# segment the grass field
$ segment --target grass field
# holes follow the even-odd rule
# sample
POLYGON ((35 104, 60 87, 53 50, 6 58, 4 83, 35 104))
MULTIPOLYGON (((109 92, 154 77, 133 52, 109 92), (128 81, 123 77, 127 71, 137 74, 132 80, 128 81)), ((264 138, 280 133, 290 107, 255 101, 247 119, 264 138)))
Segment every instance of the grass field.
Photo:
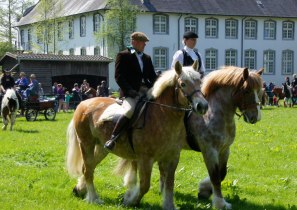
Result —
MULTIPOLYGON (((18 118, 13 132, 5 131, 0 131, 0 193, 0 209, 89 209, 134 209, 123 207, 120 202, 125 190, 122 186, 122 178, 112 174, 113 167, 117 164, 117 157, 113 155, 108 156, 103 162, 101 167, 97 167, 95 175, 95 184, 99 193, 105 204, 100 206, 88 204, 81 200, 72 196, 72 190, 76 183, 76 179, 68 176, 65 167, 65 156, 66 142, 65 138, 66 128, 72 116, 72 113, 58 113, 55 121, 46 121, 43 116, 39 116, 36 122, 26 122, 24 117, 18 118)), ((237 126, 236 142, 232 145, 226 180, 223 183, 223 192, 227 201, 232 203, 234 210, 297 210, 297 127, 296 123, 297 107, 293 108, 273 107, 265 107, 262 112, 262 120, 254 125, 246 124, 242 119, 236 120, 237 126)), ((180 163, 176 172, 175 193, 175 204, 180 209, 197 209, 202 210, 211 209, 211 200, 197 202, 197 194, 198 182, 207 175, 201 154, 189 151, 182 151, 180 163)), ((139 208, 135 209, 161 209, 161 197, 159 193, 158 168, 154 166, 150 190, 144 197, 139 208)))

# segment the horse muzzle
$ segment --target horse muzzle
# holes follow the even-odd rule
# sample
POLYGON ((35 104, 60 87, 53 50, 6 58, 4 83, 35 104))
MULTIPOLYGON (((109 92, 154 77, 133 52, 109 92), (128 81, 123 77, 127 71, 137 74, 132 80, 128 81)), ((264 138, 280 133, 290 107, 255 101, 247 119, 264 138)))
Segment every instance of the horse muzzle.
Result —
POLYGON ((206 100, 203 100, 199 101, 197 103, 193 103, 193 104, 192 108, 194 112, 202 115, 206 113, 208 109, 208 102, 206 100))

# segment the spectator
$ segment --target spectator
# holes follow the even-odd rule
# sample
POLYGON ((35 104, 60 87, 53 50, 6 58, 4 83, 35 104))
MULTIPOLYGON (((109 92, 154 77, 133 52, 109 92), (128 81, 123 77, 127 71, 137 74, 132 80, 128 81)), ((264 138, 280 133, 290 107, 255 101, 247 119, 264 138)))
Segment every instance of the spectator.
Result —
POLYGON ((64 89, 62 84, 58 84, 57 87, 57 92, 58 108, 58 112, 60 112, 63 108, 64 113, 65 111, 64 106, 65 98, 65 94, 64 89))
POLYGON ((71 97, 72 97, 69 92, 70 91, 66 91, 65 94, 65 102, 64 106, 65 105, 64 109, 67 113, 69 110, 69 106, 71 97))
POLYGON ((75 110, 77 106, 81 101, 82 100, 81 95, 81 91, 79 87, 78 88, 78 83, 75 83, 73 88, 72 91, 72 97, 74 108, 73 106, 74 110, 75 110))
POLYGON ((101 85, 97 86, 96 96, 103 97, 107 97, 109 96, 109 92, 108 88, 106 84, 106 81, 102 80, 104 81, 101 81, 101 85))
POLYGON ((44 97, 44 93, 43 88, 41 83, 39 83, 39 90, 38 94, 40 99, 43 99, 44 97))
POLYGON ((52 93, 55 97, 57 94, 57 87, 58 83, 56 82, 54 82, 52 88, 52 93))
POLYGON ((15 83, 19 88, 20 91, 24 91, 28 88, 29 82, 29 81, 26 77, 26 76, 25 72, 20 72, 19 77, 15 83))
POLYGON ((86 95, 86 99, 95 97, 96 95, 96 90, 94 88, 90 87, 89 83, 86 83, 85 86, 85 91, 83 95, 86 95))

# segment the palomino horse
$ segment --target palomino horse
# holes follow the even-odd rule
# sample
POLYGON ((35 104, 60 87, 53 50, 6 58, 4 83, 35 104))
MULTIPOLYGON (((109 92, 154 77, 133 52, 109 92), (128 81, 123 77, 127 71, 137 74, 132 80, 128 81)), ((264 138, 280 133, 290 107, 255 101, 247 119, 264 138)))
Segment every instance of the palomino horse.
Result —
POLYGON ((6 130, 9 122, 10 120, 10 131, 12 131, 14 123, 15 123, 16 115, 16 113, 19 108, 19 104, 17 96, 14 90, 12 89, 7 89, 5 94, 3 97, 1 107, 1 113, 3 120, 4 127, 3 125, 2 130, 6 130))
MULTIPOLYGON (((260 120, 260 105, 258 95, 262 85, 262 80, 260 76, 263 70, 261 70, 257 73, 251 72, 247 69, 230 66, 210 73, 203 79, 202 90, 209 104, 209 108, 206 114, 202 116, 191 114, 184 120, 187 128, 187 141, 184 141, 183 148, 202 152, 203 157, 209 173, 210 178, 207 178, 201 182, 199 189, 199 197, 209 198, 213 192, 214 195, 213 200, 213 206, 219 209, 224 208, 230 209, 231 205, 224 200, 221 190, 221 183, 225 177, 227 172, 227 163, 229 155, 229 146, 233 143, 235 136, 235 127, 234 116, 238 107, 241 112, 245 121, 252 124, 260 120)), ((127 167, 125 179, 135 179, 136 175, 135 167, 127 167)), ((128 164, 131 160, 122 160, 118 166, 120 167, 128 164)), ((163 186, 163 179, 161 175, 160 181, 160 185, 163 186)))
MULTIPOLYGON (((161 176, 163 177, 164 184, 162 189, 163 195, 163 209, 175 209, 173 199, 174 176, 182 147, 182 139, 186 137, 183 120, 185 112, 190 102, 194 112, 201 114, 206 112, 208 105, 200 90, 201 81, 199 73, 193 70, 198 66, 196 61, 192 67, 182 67, 178 62, 175 66, 175 70, 170 70, 163 73, 158 79, 148 93, 147 110, 142 115, 144 120, 139 120, 138 127, 143 127, 140 129, 134 129, 130 132, 126 131, 119 137, 115 148, 112 152, 117 155, 126 159, 134 160, 134 167, 139 169, 139 185, 138 187, 136 177, 125 181, 129 188, 124 197, 124 204, 128 206, 138 205, 145 193, 149 190, 152 168, 154 162, 158 162, 161 176)), ((108 120, 107 113, 113 105, 118 110, 122 108, 111 98, 105 98, 97 97, 81 102, 78 106, 70 123, 67 130, 68 141, 67 164, 69 173, 75 175, 82 175, 74 189, 75 194, 79 196, 86 194, 86 201, 92 203, 100 203, 102 202, 97 195, 93 181, 93 174, 96 166, 109 154, 104 148, 104 143, 110 138, 116 119, 108 120)))

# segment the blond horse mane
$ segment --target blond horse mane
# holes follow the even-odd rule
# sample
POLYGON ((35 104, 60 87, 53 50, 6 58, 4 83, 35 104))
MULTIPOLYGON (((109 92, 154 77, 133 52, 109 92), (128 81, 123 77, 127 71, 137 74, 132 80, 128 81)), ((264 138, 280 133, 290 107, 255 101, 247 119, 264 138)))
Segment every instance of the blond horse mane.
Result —
POLYGON ((148 92, 148 98, 153 99, 151 98, 155 99, 159 97, 167 87, 172 87, 176 84, 177 80, 178 77, 182 79, 182 80, 187 79, 193 81, 199 79, 200 79, 200 74, 196 71, 190 66, 186 67, 182 67, 182 71, 179 77, 174 69, 168 70, 162 73, 160 77, 157 80, 154 85, 148 92))
MULTIPOLYGON (((210 73, 206 76, 204 77, 202 85, 202 91, 206 97, 213 93, 215 91, 219 88, 223 86, 226 87, 238 87, 242 81, 243 79, 243 74, 244 68, 242 68, 234 66, 223 66, 223 67, 210 73)), ((260 75, 255 72, 251 71, 249 71, 249 75, 247 80, 243 83, 243 88, 246 88, 260 90, 262 86, 262 80, 260 76, 260 75)))

